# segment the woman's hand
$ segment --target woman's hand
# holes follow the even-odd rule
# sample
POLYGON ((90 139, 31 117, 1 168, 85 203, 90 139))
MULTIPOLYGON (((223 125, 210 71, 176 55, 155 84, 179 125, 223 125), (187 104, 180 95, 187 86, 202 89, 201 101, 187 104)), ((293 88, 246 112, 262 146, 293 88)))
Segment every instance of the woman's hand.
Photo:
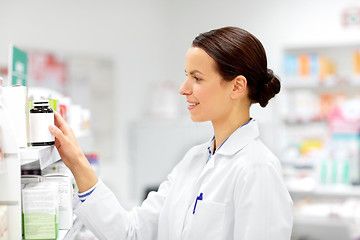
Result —
POLYGON ((59 113, 55 112, 54 114, 55 118, 55 125, 51 125, 49 128, 50 132, 55 136, 55 145, 62 159, 66 166, 70 169, 74 176, 80 193, 86 191, 95 185, 98 181, 97 177, 95 173, 81 149, 72 130, 59 113))
POLYGON ((61 116, 59 113, 55 112, 54 114, 55 118, 55 125, 51 125, 50 128, 51 133, 55 136, 55 145, 65 165, 71 169, 72 169, 74 164, 75 166, 79 161, 83 161, 84 154, 83 153, 74 135, 74 134, 69 126, 61 116))

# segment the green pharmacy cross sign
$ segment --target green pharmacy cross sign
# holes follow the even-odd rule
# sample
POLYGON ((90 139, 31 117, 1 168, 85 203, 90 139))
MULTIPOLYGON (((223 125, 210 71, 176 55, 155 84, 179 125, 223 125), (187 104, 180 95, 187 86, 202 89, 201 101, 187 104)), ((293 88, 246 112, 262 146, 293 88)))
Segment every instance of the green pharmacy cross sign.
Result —
POLYGON ((10 48, 10 54, 11 52, 10 59, 10 66, 9 77, 11 80, 11 85, 20 85, 27 86, 27 53, 11 45, 10 48))

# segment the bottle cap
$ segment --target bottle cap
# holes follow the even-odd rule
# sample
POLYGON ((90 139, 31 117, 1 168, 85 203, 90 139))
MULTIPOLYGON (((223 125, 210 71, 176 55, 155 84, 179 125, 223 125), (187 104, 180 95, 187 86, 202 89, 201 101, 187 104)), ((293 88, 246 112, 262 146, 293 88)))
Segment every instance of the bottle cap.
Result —
POLYGON ((44 99, 39 99, 41 100, 34 100, 33 103, 34 107, 37 106, 49 106, 49 101, 44 99))

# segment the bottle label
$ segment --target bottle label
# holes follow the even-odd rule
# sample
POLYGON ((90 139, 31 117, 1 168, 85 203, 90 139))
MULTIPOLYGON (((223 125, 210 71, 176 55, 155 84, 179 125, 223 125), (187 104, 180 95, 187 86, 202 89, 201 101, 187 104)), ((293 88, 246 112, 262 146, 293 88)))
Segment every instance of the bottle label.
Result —
POLYGON ((53 136, 49 130, 49 126, 53 124, 54 124, 54 113, 30 113, 30 141, 31 143, 38 142, 50 142, 55 141, 55 137, 53 136))

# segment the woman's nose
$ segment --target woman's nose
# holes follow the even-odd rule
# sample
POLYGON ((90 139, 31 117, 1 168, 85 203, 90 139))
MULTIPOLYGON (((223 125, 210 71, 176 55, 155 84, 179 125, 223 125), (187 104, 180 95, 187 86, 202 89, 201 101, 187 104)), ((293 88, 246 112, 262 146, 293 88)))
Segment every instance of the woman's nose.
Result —
POLYGON ((190 87, 188 83, 188 82, 187 78, 183 83, 179 89, 179 93, 182 95, 190 95, 192 92, 190 87))

